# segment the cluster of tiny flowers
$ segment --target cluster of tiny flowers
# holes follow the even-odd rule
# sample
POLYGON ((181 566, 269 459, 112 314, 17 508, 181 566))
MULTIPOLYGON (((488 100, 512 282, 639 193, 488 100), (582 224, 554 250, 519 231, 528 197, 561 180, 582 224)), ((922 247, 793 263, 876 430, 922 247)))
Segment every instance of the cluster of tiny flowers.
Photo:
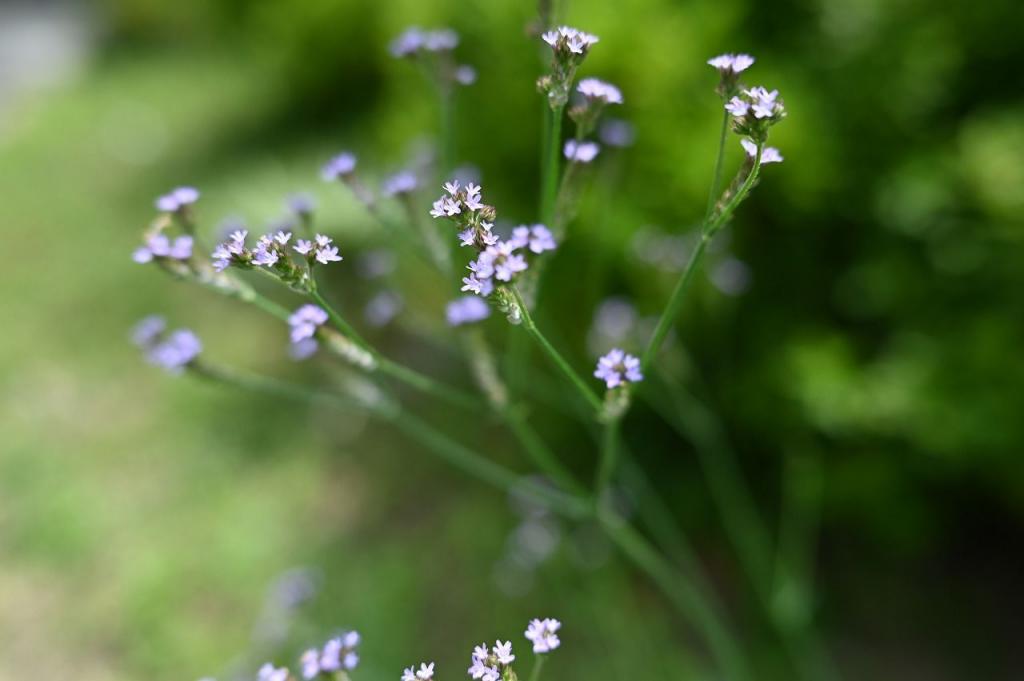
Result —
POLYGON ((315 209, 316 205, 315 199, 308 193, 303 192, 289 195, 286 200, 286 205, 289 210, 300 217, 305 217, 311 215, 315 209))
POLYGON ((424 30, 414 26, 408 28, 391 42, 390 51, 395 58, 411 57, 423 52, 439 52, 450 51, 456 48, 459 42, 459 35, 451 29, 424 30))
POLYGON ((570 161, 576 163, 589 163, 594 160, 600 151, 600 145, 594 142, 588 141, 577 142, 575 139, 569 139, 564 146, 564 156, 570 161))
POLYGON ((416 190, 419 184, 416 174, 411 171, 403 170, 388 177, 381 183, 381 193, 389 197, 409 194, 416 190))
POLYGON ((778 97, 778 90, 769 91, 763 87, 758 86, 742 90, 738 95, 731 97, 725 105, 725 109, 733 118, 733 128, 737 133, 750 137, 754 142, 763 143, 767 138, 767 129, 785 117, 785 109, 782 101, 778 97))
POLYGON ((291 314, 288 320, 290 331, 290 339, 292 344, 298 344, 313 339, 318 328, 328 321, 328 313, 314 304, 304 304, 291 314))
POLYGON ((458 180, 452 180, 443 186, 446 193, 433 203, 430 215, 435 218, 447 218, 453 220, 459 227, 459 238, 462 246, 473 246, 479 249, 498 244, 498 236, 492 233, 494 209, 482 202, 481 187, 471 182, 462 188, 458 180))
POLYGON ((484 681, 499 681, 502 677, 502 671, 515 661, 515 656, 512 652, 511 640, 503 643, 499 639, 489 651, 486 643, 476 646, 471 655, 471 665, 466 672, 473 678, 484 681))
POLYGON ((326 181, 330 181, 343 180, 353 174, 356 168, 357 162, 356 156, 349 152, 342 152, 329 160, 322 168, 321 173, 321 177, 326 181))
POLYGON ((487 303, 479 297, 474 295, 468 295, 449 302, 446 308, 446 318, 449 326, 458 326, 484 320, 490 316, 491 310, 487 303))
POLYGON ((553 49, 551 73, 541 77, 537 84, 540 91, 547 94, 550 106, 555 110, 564 106, 568 100, 577 67, 583 62, 591 47, 599 41, 598 37, 571 27, 564 26, 541 34, 541 39, 553 49))
POLYGON ((524 636, 533 643, 533 652, 540 654, 549 653, 560 646, 560 640, 556 632, 560 629, 561 624, 558 620, 550 618, 543 619, 533 619, 529 624, 524 636))
POLYGON ((624 100, 621 91, 615 86, 596 78, 587 78, 580 81, 576 90, 588 100, 600 102, 606 104, 622 104, 624 100))
MULTIPOLYGON (((781 163, 784 159, 778 149, 774 147, 765 146, 762 150, 761 158, 760 162, 762 165, 772 163, 781 163)), ((746 138, 741 138, 740 142, 748 157, 752 159, 756 157, 757 151, 757 145, 746 138)))
MULTIPOLYGON (((277 265, 284 269, 290 270, 295 269, 288 257, 286 247, 293 235, 289 232, 281 231, 261 236, 251 251, 246 247, 247 230, 242 229, 232 231, 226 241, 217 245, 212 254, 214 270, 220 272, 232 265, 273 267, 277 265)), ((298 239, 291 249, 304 257, 310 266, 314 261, 324 264, 343 260, 331 238, 317 233, 313 241, 298 239)))
POLYGON ((178 212, 195 203, 198 199, 200 195, 199 191, 193 187, 183 186, 175 189, 168 193, 157 198, 155 202, 156 208, 161 211, 171 213, 178 212))
POLYGON ((720 77, 720 81, 717 91, 720 96, 727 99, 735 95, 739 88, 739 74, 754 64, 754 58, 746 54, 723 54, 708 60, 708 64, 718 70, 720 77))
POLYGON ((432 681, 434 672, 434 662, 428 663, 421 663, 418 670, 413 666, 406 668, 401 677, 401 681, 432 681))
POLYGON ((613 389, 627 384, 641 381, 644 377, 640 371, 640 359, 619 349, 615 348, 599 359, 593 376, 604 381, 608 389, 613 389))
POLYGON ((144 244, 135 250, 132 255, 134 261, 141 264, 148 263, 156 259, 166 259, 184 261, 191 259, 193 248, 193 237, 189 235, 181 235, 172 240, 164 234, 156 234, 147 238, 144 244))
POLYGON ((258 681, 288 681, 289 677, 289 671, 286 667, 276 668, 272 663, 265 663, 259 670, 257 676, 258 681))
POLYGON ((557 53, 565 53, 584 56, 592 45, 596 44, 600 39, 596 36, 565 25, 546 32, 540 37, 557 53))
POLYGON ((324 645, 322 649, 313 648, 304 652, 300 659, 302 670, 302 677, 307 680, 312 679, 323 673, 331 673, 343 670, 349 671, 357 667, 360 658, 355 650, 360 641, 360 635, 355 630, 329 640, 324 645))
POLYGON ((152 364, 162 368, 173 374, 179 374, 200 354, 202 347, 200 340, 190 329, 179 329, 165 334, 166 322, 161 316, 151 316, 142 320, 132 331, 132 341, 142 349, 147 360, 152 364))

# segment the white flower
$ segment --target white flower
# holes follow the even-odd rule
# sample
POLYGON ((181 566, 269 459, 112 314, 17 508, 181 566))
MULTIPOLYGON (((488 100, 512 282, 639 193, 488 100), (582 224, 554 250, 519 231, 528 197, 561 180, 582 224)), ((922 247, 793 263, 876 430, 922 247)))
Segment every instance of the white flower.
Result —
POLYGON ((498 640, 493 648, 493 652, 500 664, 505 665, 511 664, 515 659, 515 655, 512 654, 512 644, 510 640, 504 643, 498 640))
MULTIPOLYGON (((762 151, 761 160, 761 165, 772 163, 781 163, 784 159, 777 148, 765 146, 762 151)), ((757 145, 753 142, 746 138, 741 138, 740 142, 749 157, 755 158, 757 151, 757 145)))
POLYGON ((568 160, 579 163, 590 163, 598 154, 601 148, 597 143, 588 141, 578 142, 570 138, 565 144, 564 149, 564 155, 568 160))
POLYGON ((420 669, 416 671, 415 676, 420 681, 430 681, 433 677, 435 664, 432 662, 428 664, 426 663, 421 663, 420 669))
POLYGON ((560 640, 556 633, 562 624, 559 621, 551 618, 542 619, 535 619, 530 622, 528 628, 525 633, 525 637, 533 643, 533 651, 536 653, 547 653, 557 648, 560 644, 560 640))
POLYGON ((617 87, 613 85, 595 78, 587 78, 580 81, 576 90, 589 100, 599 100, 605 103, 614 104, 623 104, 623 98, 621 92, 617 87))

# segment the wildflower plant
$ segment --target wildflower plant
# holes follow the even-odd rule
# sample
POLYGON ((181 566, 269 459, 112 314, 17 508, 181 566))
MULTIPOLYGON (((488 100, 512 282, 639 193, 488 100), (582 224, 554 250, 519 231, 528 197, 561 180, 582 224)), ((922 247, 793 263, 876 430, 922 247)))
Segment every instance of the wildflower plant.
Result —
MULTIPOLYGON (((157 199, 158 214, 133 256, 134 261, 262 310, 281 321, 292 357, 339 363, 351 370, 352 379, 341 385, 308 386, 234 369, 205 356, 197 335, 186 329, 167 333, 164 321, 148 317, 132 334, 147 360, 170 371, 291 399, 308 400, 369 413, 469 475, 508 492, 514 492, 573 522, 594 522, 627 560, 644 573, 701 637, 721 679, 754 679, 749 658, 674 521, 626 517, 616 500, 624 449, 621 428, 637 398, 645 399, 672 424, 671 401, 651 398, 658 391, 687 399, 656 365, 687 293, 712 241, 755 187, 765 165, 783 161, 780 151, 766 145, 773 127, 787 115, 779 92, 740 82, 755 62, 749 55, 726 53, 707 62, 717 71, 722 123, 709 196, 696 243, 650 334, 624 338, 623 347, 603 347, 588 367, 568 360, 543 331, 534 314, 543 307, 542 269, 558 266, 552 255, 573 237, 570 227, 582 167, 603 162, 597 134, 611 147, 628 146, 633 133, 627 122, 605 118, 609 107, 625 107, 626 97, 617 86, 592 76, 576 80, 590 51, 600 45, 596 35, 563 25, 543 32, 539 46, 550 50, 550 66, 537 82, 548 114, 542 146, 537 215, 522 216, 518 227, 498 227, 498 208, 488 202, 480 184, 451 176, 450 131, 442 121, 437 146, 441 151, 433 168, 402 169, 374 187, 363 181, 354 153, 338 153, 321 168, 321 179, 350 191, 379 225, 381 240, 429 262, 451 301, 435 315, 447 322, 477 386, 474 394, 391 359, 361 335, 321 282, 324 268, 348 268, 350 245, 317 224, 314 197, 298 194, 285 202, 298 221, 294 229, 275 229, 256 237, 238 225, 210 250, 200 248, 198 191, 181 187, 157 199), (527 416, 530 341, 577 399, 571 408, 597 436, 593 481, 582 481, 536 431, 527 416), (511 470, 417 415, 404 404, 397 386, 429 396, 474 418, 496 418, 544 480, 511 470), (494 311, 509 322, 505 363, 499 367, 492 339, 478 327, 494 311), (721 187, 729 130, 738 135, 743 159, 732 182, 721 187), (301 302, 285 305, 250 281, 255 277, 301 302), (576 127, 571 137, 562 135, 562 118, 567 114, 576 127), (431 185, 441 193, 423 196, 431 185)), ((773 607, 773 594, 760 578, 772 553, 769 540, 734 470, 721 457, 708 463, 712 487, 737 553, 769 623, 790 651, 808 651, 807 659, 822 660, 808 623, 784 620, 773 607)), ((389 46, 395 58, 417 62, 427 70, 449 115, 452 89, 472 80, 453 57, 460 40, 454 31, 411 28, 389 46)), ((352 631, 306 651, 300 662, 301 678, 345 677, 358 665, 358 635, 352 631)), ((499 641, 473 649, 469 676, 490 681, 518 679, 510 643, 499 641)), ((536 681, 546 655, 560 646, 558 620, 533 620, 525 632, 537 658, 529 680, 536 681)), ((419 662, 402 673, 402 681, 431 681, 434 662, 419 662)), ((809 665, 797 654, 794 665, 804 678, 823 678, 824 665, 809 665)), ((288 671, 269 665, 259 672, 260 681, 286 681, 288 671)), ((390 293, 386 318, 402 317, 398 294, 390 293)), ((356 303, 343 291, 346 310, 356 303)), ((632 477, 645 475, 634 462, 632 477)))

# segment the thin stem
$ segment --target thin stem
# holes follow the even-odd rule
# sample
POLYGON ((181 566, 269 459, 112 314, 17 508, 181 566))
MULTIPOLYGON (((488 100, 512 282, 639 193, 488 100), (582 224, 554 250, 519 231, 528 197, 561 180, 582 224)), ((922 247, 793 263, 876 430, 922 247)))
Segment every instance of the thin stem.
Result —
POLYGON ((594 492, 595 497, 598 503, 609 486, 614 475, 620 451, 619 436, 621 417, 614 417, 608 419, 604 426, 600 457, 594 492))
POLYGON ((543 666, 546 659, 546 655, 542 654, 535 655, 535 661, 528 681, 539 681, 543 666))
POLYGON ((334 308, 315 287, 309 294, 310 296, 327 314, 334 326, 359 347, 373 355, 375 359, 379 359, 379 355, 334 308))
POLYGON ((514 296, 522 314, 524 328, 538 343, 552 361, 573 384, 584 398, 597 413, 603 412, 603 406, 600 400, 569 364, 538 329, 531 316, 524 300, 517 288, 513 285, 510 289, 514 296))
POLYGON ((564 105, 551 110, 549 106, 550 114, 548 132, 545 141, 543 156, 541 220, 544 224, 550 225, 553 221, 559 178, 562 121, 564 109, 564 105))
POLYGON ((718 150, 714 167, 713 180, 709 192, 707 206, 704 221, 709 220, 713 211, 721 182, 721 177, 723 165, 725 144, 728 131, 728 126, 730 115, 728 111, 724 111, 722 120, 719 138, 718 150))
POLYGON ((708 648, 725 677, 734 681, 744 681, 750 678, 747 665, 739 646, 704 595, 688 581, 681 578, 666 560, 656 552, 647 540, 633 528, 607 510, 599 510, 597 517, 606 535, 635 566, 647 574, 668 598, 672 605, 695 625, 708 644, 708 648))
POLYGON ((648 369, 664 341, 681 308, 685 293, 706 251, 708 243, 717 231, 732 214, 749 192, 758 175, 763 145, 759 144, 752 168, 742 186, 716 217, 706 219, 702 226, 698 243, 693 252, 686 267, 680 276, 665 308, 660 317, 654 333, 642 357, 642 371, 648 369))
POLYGON ((518 439, 533 463, 546 475, 553 481, 572 493, 583 496, 588 494, 587 490, 579 483, 573 475, 561 462, 554 453, 543 441, 529 424, 519 408, 511 407, 502 412, 502 417, 509 428, 518 439))

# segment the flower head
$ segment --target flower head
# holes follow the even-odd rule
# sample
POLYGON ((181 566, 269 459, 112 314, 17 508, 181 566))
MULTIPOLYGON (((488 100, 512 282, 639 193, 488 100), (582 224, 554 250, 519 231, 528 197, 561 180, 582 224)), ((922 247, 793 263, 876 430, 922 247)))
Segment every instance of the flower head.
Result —
POLYGON ((180 329, 172 332, 163 338, 161 333, 151 334, 144 346, 146 359, 152 364, 160 367, 173 374, 180 374, 201 353, 202 345, 199 339, 190 329, 180 329))
POLYGON ((561 628, 561 623, 557 620, 550 618, 538 619, 531 620, 525 633, 525 637, 533 643, 533 652, 540 654, 547 653, 559 647, 560 645, 560 640, 556 633, 561 628))
POLYGON ((314 649, 309 649, 304 652, 300 658, 300 662, 302 670, 302 675, 304 679, 311 679, 317 676, 321 672, 320 661, 320 654, 318 650, 314 649))
POLYGON ((162 316, 156 315, 150 315, 139 321, 133 328, 131 332, 132 343, 141 348, 152 346, 165 330, 167 325, 165 320, 162 316))
POLYGON ((288 196, 286 200, 286 204, 289 210, 299 216, 307 216, 313 213, 316 206, 316 202, 312 195, 304 192, 300 193, 294 193, 288 196))
POLYGON ((193 187, 187 186, 183 186, 175 189, 168 193, 157 198, 155 202, 157 209, 163 212, 177 212, 196 202, 200 195, 198 190, 193 187))
POLYGON ((477 78, 477 72, 471 65, 462 64, 455 69, 454 76, 454 80, 461 85, 466 86, 474 84, 477 78))
POLYGON ((640 371, 640 360, 636 357, 625 352, 620 349, 616 348, 599 358, 594 377, 604 380, 608 389, 613 389, 620 386, 641 381, 643 377, 640 371))
POLYGON ((585 56, 590 47, 599 42, 599 37, 568 26, 561 26, 556 29, 543 33, 541 37, 556 53, 565 53, 576 55, 585 56))
POLYGON ((288 322, 291 329, 290 336, 292 343, 297 343, 303 340, 314 336, 317 329, 328 321, 328 314, 321 307, 311 304, 306 304, 301 306, 290 315, 288 322))
POLYGON ((776 89, 770 91, 763 87, 759 86, 743 90, 732 96, 725 105, 725 110, 733 116, 733 130, 739 134, 749 137, 756 143, 764 143, 768 134, 768 128, 784 118, 786 114, 784 104, 779 98, 779 93, 776 89))
POLYGON ((325 644, 319 662, 320 669, 331 672, 342 670, 353 670, 358 664, 359 658, 355 650, 360 641, 359 632, 351 631, 329 640, 325 644))
POLYGON ((334 181, 347 178, 355 171, 356 165, 356 158, 351 152, 342 152, 328 161, 323 167, 321 173, 322 178, 326 181, 334 181))
POLYGON ((270 663, 266 663, 258 670, 258 681, 287 681, 289 673, 287 668, 276 668, 270 663))
POLYGON ((553 235, 547 227, 541 224, 536 224, 532 226, 520 226, 513 229, 511 238, 508 241, 516 248, 527 248, 533 253, 537 254, 556 249, 556 244, 553 235))
POLYGON ((434 672, 434 662, 428 663, 421 663, 419 670, 416 670, 414 666, 405 669, 402 676, 402 681, 432 681, 434 672))
POLYGON ((723 54, 708 60, 707 64, 715 68, 722 74, 738 74, 750 67, 756 61, 752 56, 745 54, 723 54))
POLYGON ((147 238, 144 245, 136 249, 131 256, 136 263, 144 264, 160 258, 165 259, 184 261, 191 259, 193 250, 194 238, 189 235, 181 235, 172 240, 164 234, 156 234, 147 238))
POLYGON ((600 102, 606 104, 623 104, 623 98, 621 92, 617 87, 613 85, 595 78, 587 78, 580 81, 576 90, 588 100, 600 102))
POLYGON ((632 145, 635 137, 635 132, 632 125, 624 120, 609 118, 602 122, 599 129, 599 136, 602 143, 607 146, 612 147, 628 147, 632 145))
POLYGON ((414 26, 408 28, 391 42, 389 49, 392 55, 397 58, 416 57, 421 51, 434 52, 450 51, 457 47, 459 40, 458 34, 451 29, 424 30, 414 26))
POLYGON ((503 665, 510 665, 515 659, 515 655, 512 654, 512 645, 511 641, 507 641, 503 644, 499 639, 493 648, 493 653, 499 663, 503 665))
POLYGON ((397 196, 411 193, 417 188, 419 183, 416 174, 411 171, 404 170, 390 176, 384 180, 381 186, 382 193, 386 196, 397 196))
POLYGON ((573 162, 580 163, 590 163, 598 154, 601 148, 597 143, 588 141, 578 142, 574 139, 570 139, 565 143, 564 150, 564 154, 567 159, 573 162))
POLYGON ((467 295, 452 301, 446 307, 446 318, 449 326, 458 326, 483 320, 489 317, 491 312, 489 305, 477 295, 467 295))

